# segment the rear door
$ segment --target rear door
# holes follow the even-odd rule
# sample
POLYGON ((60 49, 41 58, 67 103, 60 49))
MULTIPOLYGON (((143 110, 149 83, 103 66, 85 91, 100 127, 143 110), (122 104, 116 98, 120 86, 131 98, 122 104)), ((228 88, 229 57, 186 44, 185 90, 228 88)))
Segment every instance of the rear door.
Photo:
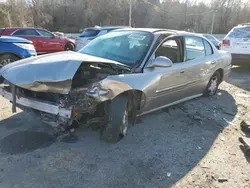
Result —
POLYGON ((34 45, 36 50, 38 53, 42 51, 43 50, 42 47, 42 41, 40 39, 40 34, 34 29, 19 29, 15 31, 12 35, 24 38, 29 40, 33 42, 34 45))
POLYGON ((51 53, 54 52, 63 51, 65 46, 65 44, 64 40, 60 39, 60 37, 57 37, 53 34, 45 30, 40 29, 36 29, 36 30, 40 35, 40 40, 42 47, 43 51, 47 53, 51 53))
POLYGON ((196 95, 202 94, 204 91, 208 82, 208 81, 214 72, 216 68, 216 64, 218 63, 216 59, 217 58, 214 54, 213 49, 210 43, 206 40, 200 37, 196 36, 185 36, 185 62, 186 82, 185 95, 186 97, 196 95))

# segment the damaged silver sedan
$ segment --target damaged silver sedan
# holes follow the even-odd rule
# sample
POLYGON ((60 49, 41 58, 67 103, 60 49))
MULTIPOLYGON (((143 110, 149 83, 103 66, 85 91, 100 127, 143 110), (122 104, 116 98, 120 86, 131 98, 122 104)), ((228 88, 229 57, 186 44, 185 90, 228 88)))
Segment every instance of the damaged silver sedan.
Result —
POLYGON ((134 124, 137 116, 151 112, 204 95, 210 96, 215 94, 219 85, 231 70, 231 55, 226 52, 218 51, 207 39, 195 34, 178 31, 159 29, 133 29, 129 28, 115 31, 95 39, 78 52, 63 52, 26 59, 7 65, 0 70, 0 95, 11 101, 13 113, 17 107, 33 112, 41 117, 43 121, 64 129, 70 128, 75 123, 83 124, 89 121, 101 120, 104 124, 100 127, 101 133, 101 138, 109 142, 118 142, 127 132, 129 125, 134 124))

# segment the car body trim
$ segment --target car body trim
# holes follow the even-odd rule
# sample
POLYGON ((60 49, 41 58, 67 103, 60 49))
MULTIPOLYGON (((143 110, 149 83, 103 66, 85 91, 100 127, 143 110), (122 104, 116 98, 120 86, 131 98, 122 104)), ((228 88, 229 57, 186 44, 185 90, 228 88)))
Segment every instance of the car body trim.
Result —
POLYGON ((204 94, 198 94, 196 95, 190 96, 179 100, 165 105, 149 110, 137 115, 138 116, 146 115, 147 114, 152 112, 157 111, 163 108, 169 107, 183 102, 196 98, 201 96, 204 94))
MULTIPOLYGON (((53 104, 50 104, 46 102, 41 101, 36 99, 32 99, 23 97, 16 97, 16 104, 20 104, 20 105, 34 109, 56 115, 66 118, 71 118, 71 109, 67 109, 61 108, 57 105, 53 104)), ((14 100, 13 99, 13 97, 12 93, 6 91, 2 88, 0 86, 0 95, 9 100, 10 101, 14 100)))
POLYGON ((187 82, 183 84, 181 84, 177 86, 173 86, 159 90, 156 91, 157 94, 164 93, 168 93, 175 92, 179 90, 183 90, 183 87, 188 87, 186 88, 194 86, 200 83, 202 81, 200 80, 194 80, 196 81, 187 82), (167 91, 169 90, 169 92, 165 92, 167 91))

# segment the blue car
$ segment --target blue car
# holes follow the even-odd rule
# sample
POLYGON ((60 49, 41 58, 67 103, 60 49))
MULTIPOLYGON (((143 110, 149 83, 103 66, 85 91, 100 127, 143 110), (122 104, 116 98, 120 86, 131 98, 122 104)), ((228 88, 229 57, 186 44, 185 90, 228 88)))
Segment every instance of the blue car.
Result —
POLYGON ((21 59, 26 58, 37 55, 36 51, 31 41, 21 38, 17 37, 1 36, 0 37, 0 68, 7 64, 8 64, 21 59))

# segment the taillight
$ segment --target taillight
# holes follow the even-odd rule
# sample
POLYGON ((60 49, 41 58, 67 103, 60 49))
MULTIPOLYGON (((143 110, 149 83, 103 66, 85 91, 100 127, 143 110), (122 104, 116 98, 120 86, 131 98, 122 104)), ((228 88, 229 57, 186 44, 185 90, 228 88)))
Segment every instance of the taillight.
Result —
POLYGON ((222 46, 230 46, 230 40, 222 40, 222 46))

